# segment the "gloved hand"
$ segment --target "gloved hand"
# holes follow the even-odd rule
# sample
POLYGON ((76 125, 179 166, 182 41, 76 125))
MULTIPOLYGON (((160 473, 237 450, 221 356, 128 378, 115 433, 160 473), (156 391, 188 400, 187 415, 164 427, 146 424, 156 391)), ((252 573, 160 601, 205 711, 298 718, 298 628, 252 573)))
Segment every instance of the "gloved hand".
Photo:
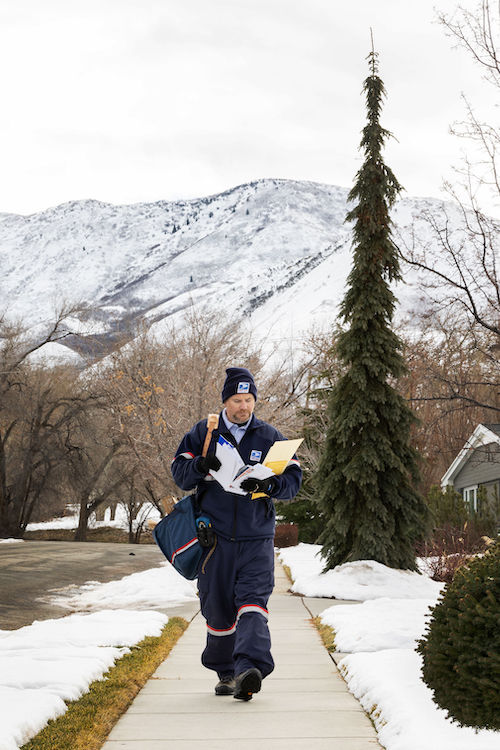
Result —
POLYGON ((210 453, 205 457, 198 457, 196 466, 197 470, 206 475, 210 469, 217 471, 221 466, 220 460, 216 457, 215 453, 210 453))
POLYGON ((241 487, 245 492, 252 493, 256 493, 261 492, 271 496, 273 495, 277 488, 277 480, 272 476, 267 478, 259 480, 254 478, 248 478, 242 481, 241 487))

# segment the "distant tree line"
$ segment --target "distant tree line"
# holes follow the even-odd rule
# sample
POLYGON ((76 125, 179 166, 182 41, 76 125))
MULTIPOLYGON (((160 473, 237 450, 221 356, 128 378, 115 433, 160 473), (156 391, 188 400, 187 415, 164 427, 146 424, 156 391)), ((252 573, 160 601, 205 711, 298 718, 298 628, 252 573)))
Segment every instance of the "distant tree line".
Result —
MULTIPOLYGON (((61 321, 69 314, 64 309, 36 347, 27 338, 28 332, 0 318, 0 536, 22 537, 28 523, 62 514, 69 504, 79 509, 80 523, 75 538, 85 540, 90 517, 101 507, 121 502, 127 508, 132 542, 139 511, 145 504, 164 513, 163 497, 179 494, 170 474, 170 463, 182 435, 198 420, 220 409, 220 390, 225 367, 235 362, 247 365, 255 373, 260 391, 255 413, 276 425, 289 437, 304 436, 301 457, 306 476, 294 512, 304 511, 303 526, 312 542, 322 526, 317 507, 315 478, 326 432, 328 395, 346 368, 337 355, 335 331, 312 329, 293 355, 284 355, 270 366, 263 353, 265 342, 255 343, 245 327, 212 314, 188 313, 185 321, 158 340, 146 331, 83 370, 32 357, 47 342, 60 340, 61 321)), ((396 387, 421 420, 413 426, 412 441, 424 457, 422 490, 425 494, 436 485, 479 421, 497 421, 500 408, 500 388, 491 388, 497 364, 493 356, 485 357, 477 347, 466 346, 468 331, 455 326, 449 331, 442 329, 438 338, 423 330, 420 338, 404 342, 408 371, 396 387), (467 399, 450 398, 450 380, 459 378, 469 383, 467 399)))
POLYGON ((79 525, 74 539, 85 541, 90 517, 105 505, 120 503, 128 509, 131 541, 135 541, 140 509, 146 505, 164 514, 164 497, 178 494, 170 472, 170 464, 182 436, 195 422, 220 409, 220 393, 225 367, 238 362, 251 368, 259 382, 259 397, 256 412, 290 434, 299 432, 296 406, 304 391, 289 373, 285 363, 266 368, 263 355, 245 330, 217 314, 201 315, 190 311, 181 327, 172 326, 160 341, 146 331, 82 371, 66 365, 51 364, 33 356, 45 343, 60 340, 61 323, 71 311, 64 309, 58 315, 53 326, 36 346, 28 342, 27 331, 9 325, 5 317, 0 322, 0 537, 22 537, 29 523, 63 513, 68 504, 79 509, 79 525))

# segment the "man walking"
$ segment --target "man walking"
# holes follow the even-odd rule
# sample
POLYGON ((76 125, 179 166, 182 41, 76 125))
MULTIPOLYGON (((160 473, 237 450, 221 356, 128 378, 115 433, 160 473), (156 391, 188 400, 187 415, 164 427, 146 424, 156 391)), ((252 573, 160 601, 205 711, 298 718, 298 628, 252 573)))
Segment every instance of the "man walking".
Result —
POLYGON ((207 550, 200 564, 198 584, 202 613, 207 622, 207 643, 201 659, 204 666, 217 672, 219 681, 215 689, 216 695, 231 695, 247 702, 261 687, 261 681, 275 669, 271 653, 267 605, 274 586, 274 546, 275 516, 274 499, 291 500, 300 489, 302 473, 298 460, 294 457, 282 474, 259 480, 250 477, 242 482, 241 487, 247 494, 243 495, 225 491, 209 472, 218 470, 221 465, 215 454, 215 446, 220 435, 236 447, 245 465, 260 464, 275 441, 285 439, 279 431, 253 414, 258 392, 253 377, 246 368, 232 367, 227 369, 222 394, 223 410, 220 416, 218 428, 213 431, 207 455, 202 456, 207 429, 207 419, 198 423, 183 437, 172 465, 172 473, 177 486, 186 491, 196 489, 196 499, 204 515, 209 516, 216 538, 214 546, 207 550))

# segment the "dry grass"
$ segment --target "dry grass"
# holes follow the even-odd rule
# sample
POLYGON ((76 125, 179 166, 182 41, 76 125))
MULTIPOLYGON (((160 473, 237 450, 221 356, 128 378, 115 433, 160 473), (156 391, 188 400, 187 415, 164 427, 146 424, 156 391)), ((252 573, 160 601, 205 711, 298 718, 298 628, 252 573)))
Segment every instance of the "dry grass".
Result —
POLYGON ((320 635, 324 645, 328 652, 332 653, 336 651, 335 638, 335 632, 333 628, 329 626, 324 624, 319 616, 317 616, 312 620, 320 635))
MULTIPOLYGON (((128 536, 128 531, 112 527, 102 527, 87 530, 87 542, 129 543, 128 536)), ((74 540, 75 530, 63 529, 43 529, 32 531, 26 531, 24 535, 24 540, 45 541, 59 541, 70 542, 74 540)), ((140 544, 155 544, 151 531, 144 531, 141 536, 140 544)))
POLYGON ((149 637, 144 639, 110 669, 105 679, 93 682, 86 693, 77 701, 70 702, 66 713, 57 719, 49 722, 45 728, 29 742, 23 746, 23 750, 100 750, 111 730, 119 718, 127 709, 139 691, 167 656, 188 625, 183 618, 171 618, 159 637, 149 637))

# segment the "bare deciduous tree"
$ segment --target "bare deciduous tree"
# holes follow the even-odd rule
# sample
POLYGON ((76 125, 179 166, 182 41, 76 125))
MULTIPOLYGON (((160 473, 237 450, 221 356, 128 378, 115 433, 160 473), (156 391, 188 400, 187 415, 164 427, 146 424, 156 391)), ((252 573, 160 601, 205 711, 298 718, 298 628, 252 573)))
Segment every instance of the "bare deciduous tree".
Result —
POLYGON ((128 446, 128 459, 136 468, 135 486, 145 493, 163 515, 164 510, 160 499, 167 495, 176 495, 178 491, 171 476, 170 465, 182 436, 198 421, 219 410, 221 405, 221 390, 225 375, 225 368, 236 364, 249 367, 258 381, 259 393, 256 409, 257 415, 270 420, 279 428, 289 433, 297 431, 295 404, 304 387, 298 382, 304 380, 304 368, 300 368, 301 374, 294 379, 279 365, 264 372, 261 351, 246 328, 219 313, 202 313, 191 309, 180 325, 171 325, 161 338, 146 332, 112 356, 110 366, 101 370, 100 381, 109 403, 116 430, 123 436, 128 446))
POLYGON ((408 373, 400 385, 402 394, 407 398, 420 421, 414 429, 414 443, 426 460, 423 467, 424 485, 426 493, 432 485, 439 484, 443 475, 479 422, 500 422, 500 390, 497 385, 498 368, 496 360, 490 357, 484 342, 470 341, 471 330, 453 316, 438 331, 434 320, 432 331, 428 335, 424 330, 419 337, 407 337, 405 341, 405 354, 408 364, 408 373))
MULTIPOLYGON (((458 353, 448 362, 434 358, 439 364, 434 369, 435 394, 426 398, 434 398, 435 404, 445 399, 450 403, 445 413, 463 408, 476 415, 486 413, 489 419, 499 421, 497 396, 500 389, 500 279, 499 267, 500 249, 500 222, 485 215, 480 205, 486 193, 499 206, 500 202, 499 155, 500 129, 481 120, 468 100, 464 98, 466 109, 465 121, 453 125, 452 132, 472 145, 471 154, 464 154, 462 165, 455 169, 457 181, 445 183, 445 189, 453 200, 452 204, 443 204, 441 210, 425 209, 416 221, 412 245, 399 240, 402 258, 420 274, 430 303, 426 314, 437 341, 441 343, 443 335, 451 348, 446 349, 449 356, 453 347, 469 350, 461 356, 468 361, 464 371, 458 353)), ((497 51, 500 40, 500 6, 490 0, 481 0, 476 9, 471 11, 459 5, 453 15, 438 14, 439 21, 457 46, 467 51, 479 68, 498 102, 500 91, 500 59, 497 51)))
POLYGON ((78 386, 75 373, 70 369, 62 367, 47 368, 42 364, 32 364, 29 356, 48 343, 59 340, 63 335, 63 321, 74 309, 61 309, 50 328, 34 342, 21 326, 9 325, 4 316, 0 322, 0 536, 22 536, 39 502, 51 494, 57 495, 60 491, 64 460, 74 449, 73 437, 80 424, 81 417, 93 399, 91 395, 83 393, 78 386))

